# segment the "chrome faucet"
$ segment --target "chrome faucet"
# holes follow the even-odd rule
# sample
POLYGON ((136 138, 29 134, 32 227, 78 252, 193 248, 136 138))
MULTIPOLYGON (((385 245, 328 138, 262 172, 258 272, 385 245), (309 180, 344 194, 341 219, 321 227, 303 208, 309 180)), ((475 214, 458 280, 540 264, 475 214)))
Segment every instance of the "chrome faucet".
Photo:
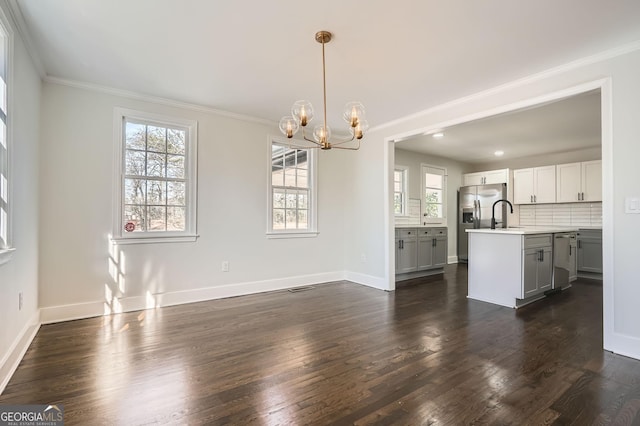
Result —
MULTIPOLYGON (((508 200, 504 199, 501 199, 493 203, 492 209, 491 228, 492 229, 496 229, 495 210, 496 203, 497 204, 501 202, 505 202, 509 205, 511 210, 511 214, 513 214, 513 205, 508 200)), ((503 219, 506 220, 506 218, 503 219)))

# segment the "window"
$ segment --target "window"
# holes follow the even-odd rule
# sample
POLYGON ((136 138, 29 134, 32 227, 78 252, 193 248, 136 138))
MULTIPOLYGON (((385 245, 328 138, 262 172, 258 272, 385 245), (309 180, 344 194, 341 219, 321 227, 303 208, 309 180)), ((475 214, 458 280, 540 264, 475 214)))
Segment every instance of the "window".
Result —
POLYGON ((8 98, 9 86, 8 81, 10 54, 10 33, 7 26, 5 17, 0 12, 0 129, 0 256, 0 264, 4 263, 9 260, 11 231, 10 222, 11 218, 10 193, 11 178, 10 173, 10 149, 8 112, 8 98))
POLYGON ((428 223, 444 223, 446 216, 446 169, 434 166, 422 165, 423 212, 424 221, 428 223))
POLYGON ((407 170, 405 167, 397 166, 394 172, 394 209, 395 215, 402 216, 407 215, 407 170))
POLYGON ((116 109, 116 119, 120 126, 118 130, 119 138, 118 161, 121 170, 118 176, 118 194, 119 205, 116 214, 114 237, 119 243, 130 242, 194 241, 196 236, 195 228, 196 218, 196 122, 162 117, 140 112, 116 109))
POLYGON ((312 236, 316 234, 315 215, 316 210, 315 181, 315 150, 289 144, 288 142, 272 141, 270 155, 269 215, 268 234, 272 235, 307 236, 312 236))

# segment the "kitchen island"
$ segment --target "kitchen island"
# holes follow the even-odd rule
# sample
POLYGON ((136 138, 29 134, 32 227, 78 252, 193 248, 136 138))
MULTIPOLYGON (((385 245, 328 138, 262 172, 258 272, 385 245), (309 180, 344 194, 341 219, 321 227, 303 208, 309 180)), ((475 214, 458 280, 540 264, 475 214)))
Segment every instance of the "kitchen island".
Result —
POLYGON ((517 308, 545 297, 545 293, 554 290, 554 263, 553 248, 555 235, 576 232, 578 228, 570 227, 554 228, 509 228, 487 229, 471 229, 466 231, 469 235, 468 288, 468 298, 487 302, 513 308, 517 308))

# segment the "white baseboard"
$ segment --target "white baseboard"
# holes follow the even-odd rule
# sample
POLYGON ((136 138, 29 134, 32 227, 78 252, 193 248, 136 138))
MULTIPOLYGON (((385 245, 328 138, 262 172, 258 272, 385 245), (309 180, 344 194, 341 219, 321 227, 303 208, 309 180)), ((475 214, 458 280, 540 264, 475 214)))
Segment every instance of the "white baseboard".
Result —
POLYGON ((2 394, 12 376, 18 367, 26 352, 37 333, 40 327, 39 310, 37 310, 30 319, 18 335, 3 358, 0 362, 0 394, 2 394))
POLYGON ((454 256, 448 256, 448 264, 454 264, 458 263, 458 256, 456 255, 454 256))
POLYGON ((390 291, 388 284, 385 279, 381 277, 377 277, 355 272, 345 271, 344 275, 344 279, 363 285, 386 291, 390 291))
POLYGON ((314 285, 336 281, 345 280, 345 275, 344 271, 332 272, 258 281, 232 284, 220 286, 180 291, 121 298, 109 304, 104 301, 98 301, 75 304, 54 306, 41 308, 40 321, 44 324, 107 315, 111 313, 129 312, 151 308, 169 306, 258 293, 309 285, 314 285))

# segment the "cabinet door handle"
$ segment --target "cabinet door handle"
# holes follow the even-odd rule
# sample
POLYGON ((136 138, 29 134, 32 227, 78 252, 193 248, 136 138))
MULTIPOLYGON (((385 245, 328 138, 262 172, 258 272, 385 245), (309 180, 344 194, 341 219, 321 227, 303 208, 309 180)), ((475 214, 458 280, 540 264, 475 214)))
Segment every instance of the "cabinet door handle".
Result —
POLYGON ((581 245, 581 240, 578 240, 577 244, 578 242, 578 247, 579 249, 582 248, 581 245))
POLYGON ((533 195, 530 195, 530 202, 533 203, 533 195))
POLYGON ((539 251, 539 256, 538 260, 541 262, 545 261, 544 260, 544 251, 542 250, 539 251))
POLYGON ((584 196, 584 192, 581 193, 582 198, 583 202, 585 200, 584 196))
POLYGON ((537 202, 537 195, 532 196, 534 197, 534 202, 538 203, 537 202))
POLYGON ((436 241, 438 241, 434 238, 432 241, 432 246, 435 247, 436 245, 436 241))

